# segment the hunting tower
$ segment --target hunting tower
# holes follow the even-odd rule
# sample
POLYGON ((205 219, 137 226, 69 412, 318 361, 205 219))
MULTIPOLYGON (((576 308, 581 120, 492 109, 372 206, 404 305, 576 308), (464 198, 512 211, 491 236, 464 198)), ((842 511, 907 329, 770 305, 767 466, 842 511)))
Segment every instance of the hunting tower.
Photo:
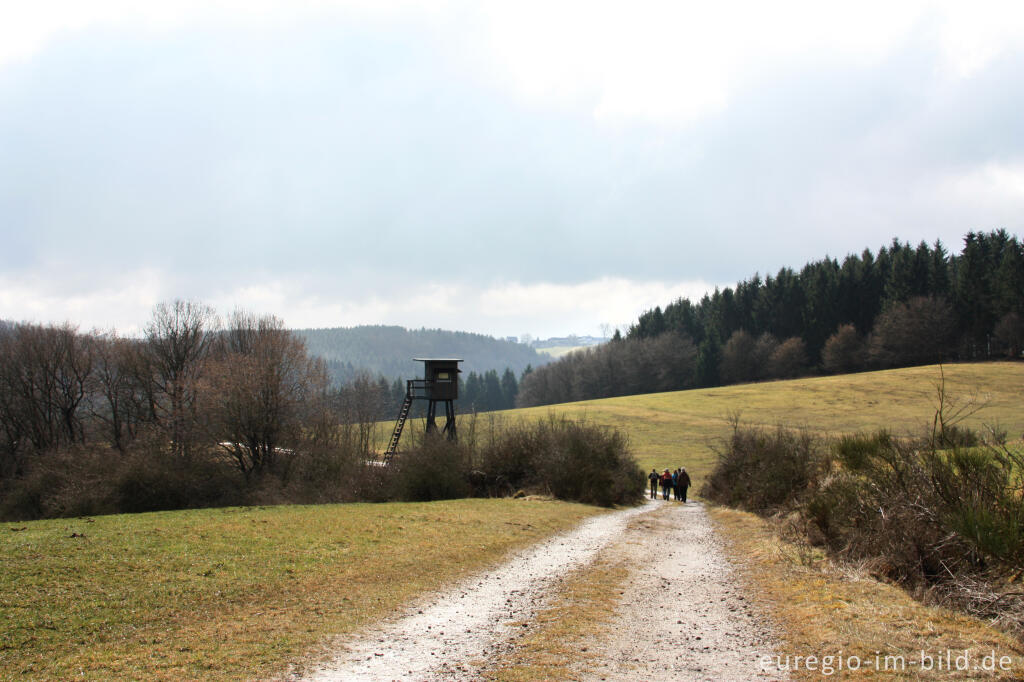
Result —
POLYGON ((437 432, 436 411, 437 403, 444 403, 446 421, 441 431, 451 441, 457 440, 454 402, 458 397, 458 376, 460 372, 458 365, 462 360, 453 358, 414 358, 415 361, 424 363, 424 378, 407 380, 407 391, 389 443, 383 457, 383 462, 387 464, 397 449, 403 428, 414 400, 427 400, 426 433, 437 432))

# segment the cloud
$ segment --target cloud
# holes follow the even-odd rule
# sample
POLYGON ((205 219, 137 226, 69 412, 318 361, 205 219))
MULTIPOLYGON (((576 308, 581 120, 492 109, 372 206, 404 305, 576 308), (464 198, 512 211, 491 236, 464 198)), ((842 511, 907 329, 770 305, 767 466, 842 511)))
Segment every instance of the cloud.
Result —
POLYGON ((394 324, 411 328, 436 327, 503 336, 530 334, 536 337, 563 336, 571 333, 600 335, 602 325, 625 330, 643 312, 681 297, 698 299, 715 287, 703 281, 678 282, 636 281, 619 278, 603 278, 597 280, 565 284, 546 282, 507 282, 480 287, 469 284, 413 284, 403 293, 363 296, 358 290, 327 297, 316 288, 303 289, 286 282, 275 282, 256 288, 247 287, 221 294, 211 303, 224 312, 237 307, 281 316, 291 328, 352 326, 364 324, 394 324))
POLYGON ((990 162, 960 171, 943 174, 935 180, 934 187, 929 187, 928 195, 937 192, 949 198, 950 202, 963 207, 964 220, 969 221, 971 215, 983 211, 997 221, 995 227, 1014 224, 1024 212, 1024 161, 1008 164, 996 162, 990 162))
MULTIPOLYGON (((213 306, 222 316, 238 309, 281 317, 290 328, 347 327, 368 324, 391 324, 415 328, 442 328, 503 336, 530 334, 538 338, 571 334, 600 334, 603 326, 625 330, 643 312, 681 297, 698 299, 715 287, 702 281, 680 282, 634 281, 618 278, 567 284, 540 282, 526 284, 511 282, 480 288, 469 285, 432 284, 410 287, 403 293, 382 296, 353 290, 327 297, 318 287, 307 288, 291 280, 273 280, 222 291, 210 297, 191 297, 213 306)), ((5 319, 43 323, 71 322, 85 329, 115 329, 126 335, 140 334, 157 303, 180 297, 179 290, 149 270, 122 273, 115 287, 86 288, 70 296, 44 283, 0 277, 0 309, 5 319)))
POLYGON ((968 229, 1024 228, 1017 187, 1024 158, 1022 12, 1011 6, 871 2, 841 7, 819 2, 743 3, 421 3, 237 1, 148 3, 24 3, 0 28, 0 277, 7 287, 0 316, 95 317, 109 307, 121 327, 146 319, 151 302, 177 297, 269 308, 296 326, 373 321, 510 333, 580 333, 601 323, 621 324, 692 282, 724 283, 900 239, 956 242, 968 229), (143 284, 138 298, 122 293, 136 273, 143 284))
POLYGON ((0 318, 21 322, 44 324, 67 322, 86 330, 97 329, 103 331, 116 330, 125 335, 138 335, 144 327, 154 305, 165 297, 166 288, 159 273, 151 270, 135 270, 119 273, 104 282, 80 282, 78 288, 65 279, 57 280, 46 277, 14 277, 0 273, 0 318))

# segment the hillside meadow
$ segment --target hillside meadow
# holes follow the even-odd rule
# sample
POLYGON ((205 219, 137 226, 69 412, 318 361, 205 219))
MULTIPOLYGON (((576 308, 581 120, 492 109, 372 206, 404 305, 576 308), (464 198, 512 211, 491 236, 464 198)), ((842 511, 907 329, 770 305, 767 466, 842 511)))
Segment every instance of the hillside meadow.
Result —
POLYGON ((852 433, 886 428, 897 434, 919 433, 930 428, 938 405, 938 387, 944 383, 947 397, 962 405, 973 400, 980 409, 964 422, 977 430, 993 424, 1007 431, 1011 439, 1019 439, 1024 431, 1024 362, 991 362, 919 367, 623 397, 529 408, 496 413, 494 418, 538 418, 555 412, 626 430, 635 456, 644 469, 686 467, 694 479, 695 490, 714 464, 716 446, 731 433, 731 419, 737 415, 743 424, 805 428, 820 434, 852 433))

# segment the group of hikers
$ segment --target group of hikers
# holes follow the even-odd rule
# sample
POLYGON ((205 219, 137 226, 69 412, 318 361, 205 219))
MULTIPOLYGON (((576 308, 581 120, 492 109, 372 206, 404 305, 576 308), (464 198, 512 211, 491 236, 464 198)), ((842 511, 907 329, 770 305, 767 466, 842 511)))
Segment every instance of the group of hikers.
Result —
POLYGON ((648 477, 650 482, 650 499, 657 499, 657 487, 661 485, 663 499, 668 501, 670 493, 674 494, 674 500, 687 502, 687 490, 691 484, 691 480, 685 469, 681 467, 672 472, 666 469, 660 474, 653 468, 648 477))

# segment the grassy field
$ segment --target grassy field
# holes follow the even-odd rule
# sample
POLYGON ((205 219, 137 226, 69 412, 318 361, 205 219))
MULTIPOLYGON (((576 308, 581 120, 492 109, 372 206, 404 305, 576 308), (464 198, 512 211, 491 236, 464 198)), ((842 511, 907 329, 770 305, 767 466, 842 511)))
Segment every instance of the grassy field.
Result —
MULTIPOLYGON (((931 425, 937 404, 937 389, 941 376, 938 365, 913 368, 742 385, 607 399, 508 411, 501 414, 511 418, 534 418, 554 412, 586 418, 596 423, 618 426, 627 431, 633 451, 645 470, 685 466, 694 478, 697 489, 715 461, 714 446, 730 434, 729 416, 738 413, 743 424, 754 425, 805 427, 820 433, 845 433, 888 428, 897 433, 919 433, 931 425)), ((1009 432, 1011 438, 1020 438, 1024 427, 1024 363, 991 363, 944 365, 946 394, 962 401, 974 396, 985 407, 966 422, 977 428, 996 423, 1009 432)))
POLYGON ((557 360, 566 355, 572 352, 588 348, 588 346, 550 346, 552 347, 536 348, 537 352, 546 354, 557 360))
POLYGON ((579 505, 533 500, 466 500, 429 504, 340 505, 218 509, 29 522, 0 526, 0 679, 202 679, 231 680, 265 678, 282 674, 332 635, 344 633, 386 615, 407 600, 501 558, 507 552, 574 524, 599 510, 579 505))
MULTIPOLYGON (((500 559, 508 551, 570 526, 599 509, 535 500, 465 500, 442 503, 222 509, 3 524, 0 529, 0 679, 253 679, 283 674, 333 634, 343 634, 385 615, 409 599, 500 559)), ((714 461, 714 443, 729 434, 728 415, 739 412, 744 423, 803 426, 830 433, 890 428, 898 432, 915 432, 930 424, 936 402, 937 366, 893 371, 630 397, 511 411, 504 418, 534 417, 562 413, 624 428, 643 467, 687 466, 699 481, 714 461)), ((987 407, 971 419, 973 426, 997 422, 1016 439, 1024 428, 1024 364, 989 363, 945 366, 947 393, 962 400, 976 392, 987 407)), ((830 595, 801 605, 808 619, 829 611, 830 595)), ((842 598, 871 615, 872 598, 842 598)), ((795 584, 799 590, 817 578, 811 576, 795 584)))

